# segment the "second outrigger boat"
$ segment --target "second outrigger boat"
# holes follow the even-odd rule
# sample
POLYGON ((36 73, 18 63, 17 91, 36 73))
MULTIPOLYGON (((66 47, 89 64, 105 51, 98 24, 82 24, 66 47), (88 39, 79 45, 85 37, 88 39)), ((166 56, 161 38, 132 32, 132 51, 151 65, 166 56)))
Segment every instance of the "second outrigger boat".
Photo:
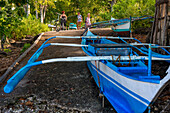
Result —
POLYGON ((153 56, 152 55, 153 52, 151 50, 152 47, 158 47, 151 44, 135 43, 130 44, 123 40, 130 39, 134 38, 113 37, 97 36, 87 30, 82 37, 78 36, 56 36, 51 38, 44 42, 44 43, 30 59, 27 64, 27 65, 22 68, 13 76, 7 81, 7 84, 4 88, 4 92, 9 93, 13 91, 16 86, 22 79, 32 66, 48 63, 57 62, 81 61, 87 61, 88 67, 91 72, 96 83, 100 90, 113 106, 117 112, 137 113, 141 113, 145 111, 147 107, 151 104, 151 102, 155 100, 164 87, 169 83, 170 79, 170 66, 166 69, 167 75, 162 79, 160 79, 160 76, 151 74, 151 68, 152 60, 161 60, 170 61, 170 57, 160 57, 159 55, 153 56), (88 55, 86 56, 82 57, 75 57, 59 58, 51 59, 40 61, 35 62, 42 53, 44 48, 50 46, 50 45, 82 47, 83 51, 88 55), (54 43, 50 43, 46 44, 46 42, 54 38, 81 38, 82 40, 81 44, 74 44, 54 43), (149 52, 145 52, 135 46, 141 44, 149 46, 148 51, 149 52), (142 52, 146 53, 147 56, 140 56, 133 50, 134 48, 142 52), (116 39, 124 41, 124 43, 117 43, 107 39, 116 39), (148 66, 143 62, 148 59, 148 66))

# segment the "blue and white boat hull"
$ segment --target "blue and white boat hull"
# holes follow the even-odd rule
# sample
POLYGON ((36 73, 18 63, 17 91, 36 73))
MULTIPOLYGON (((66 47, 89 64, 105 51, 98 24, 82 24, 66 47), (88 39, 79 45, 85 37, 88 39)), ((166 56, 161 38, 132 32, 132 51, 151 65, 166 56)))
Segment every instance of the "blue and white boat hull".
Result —
POLYGON ((156 95, 162 87, 170 78, 170 66, 169 68, 167 72, 169 72, 168 73, 164 79, 160 81, 160 84, 145 82, 140 81, 131 79, 124 76, 120 73, 115 71, 109 67, 104 63, 100 61, 91 61, 87 63, 90 70, 94 78, 94 79, 98 86, 99 88, 99 82, 100 84, 100 89, 101 91, 106 97, 113 106, 117 112, 119 112, 124 113, 122 112, 129 113, 141 113, 145 111, 147 107, 152 101, 156 95), (99 79, 98 77, 99 75, 99 79))

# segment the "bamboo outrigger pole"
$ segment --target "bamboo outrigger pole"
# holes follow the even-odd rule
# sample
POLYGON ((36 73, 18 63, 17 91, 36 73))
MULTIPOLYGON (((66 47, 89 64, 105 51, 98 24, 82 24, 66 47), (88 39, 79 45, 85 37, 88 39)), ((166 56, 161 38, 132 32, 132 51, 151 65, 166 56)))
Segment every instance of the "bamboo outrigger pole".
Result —
MULTIPOLYGON (((60 62, 74 62, 91 61, 108 60, 114 61, 120 56, 82 56, 80 57, 73 57, 61 58, 57 58, 45 60, 35 62, 28 64, 23 67, 13 76, 7 81, 7 85, 4 88, 5 93, 9 93, 13 91, 13 90, 16 86, 22 79, 25 75, 25 72, 29 71, 27 69, 31 68, 33 66, 49 63, 60 62)), ((135 56, 135 55, 130 57, 128 56, 123 56, 119 59, 122 60, 148 60, 150 59, 146 56, 135 56)), ((169 60, 170 62, 170 58, 160 58, 152 57, 152 60, 169 60)))
MULTIPOLYGON (((65 46, 78 47, 88 47, 88 45, 77 44, 65 43, 47 43, 50 45, 61 46, 65 46)), ((139 43, 127 43, 130 45, 134 45, 135 46, 140 45, 138 46, 143 45, 149 45, 149 43, 141 43, 143 44, 139 43)), ((158 48, 160 46, 155 46, 155 44, 151 44, 152 46, 152 48, 158 48)), ((164 47, 169 47, 167 46, 163 46, 164 47)), ((161 46, 161 47, 162 47, 162 46, 161 46)))
MULTIPOLYGON (((116 39, 120 39, 120 37, 119 37, 105 36, 54 36, 54 38, 69 38, 76 39, 87 38, 91 39, 92 38, 103 38, 116 39)), ((123 39, 133 39, 135 38, 125 37, 121 37, 123 39)))

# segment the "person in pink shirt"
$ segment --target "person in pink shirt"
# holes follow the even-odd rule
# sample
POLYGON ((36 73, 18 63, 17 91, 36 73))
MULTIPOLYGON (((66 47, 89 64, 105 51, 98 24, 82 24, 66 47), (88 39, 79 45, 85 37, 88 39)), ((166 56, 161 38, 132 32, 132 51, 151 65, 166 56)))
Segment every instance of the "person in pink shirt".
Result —
POLYGON ((90 13, 88 13, 85 23, 87 24, 85 24, 87 29, 89 27, 91 26, 90 17, 90 13))

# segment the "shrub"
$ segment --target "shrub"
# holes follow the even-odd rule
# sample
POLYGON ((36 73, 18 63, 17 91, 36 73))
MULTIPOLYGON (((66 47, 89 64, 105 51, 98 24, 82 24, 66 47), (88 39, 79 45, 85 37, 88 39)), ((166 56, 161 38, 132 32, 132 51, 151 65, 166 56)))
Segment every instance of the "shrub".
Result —
MULTIPOLYGON (((29 15, 29 17, 28 18, 24 17, 20 17, 18 13, 20 12, 17 12, 23 8, 17 8, 14 10, 12 10, 12 5, 9 4, 7 5, 1 9, 0 14, 0 40, 3 36, 14 39, 15 40, 19 40, 26 37, 28 35, 34 36, 42 32, 50 31, 47 25, 43 24, 37 19, 36 20, 35 16, 29 15)), ((19 14, 22 15, 24 14, 19 14)))
POLYGON ((25 35, 29 35, 34 36, 42 32, 50 31, 49 30, 49 29, 47 25, 43 24, 37 19, 36 20, 35 16, 29 15, 29 17, 27 18, 24 17, 22 18, 20 26, 19 25, 17 29, 14 29, 14 37, 17 37, 17 39, 23 38, 27 36, 25 35))

